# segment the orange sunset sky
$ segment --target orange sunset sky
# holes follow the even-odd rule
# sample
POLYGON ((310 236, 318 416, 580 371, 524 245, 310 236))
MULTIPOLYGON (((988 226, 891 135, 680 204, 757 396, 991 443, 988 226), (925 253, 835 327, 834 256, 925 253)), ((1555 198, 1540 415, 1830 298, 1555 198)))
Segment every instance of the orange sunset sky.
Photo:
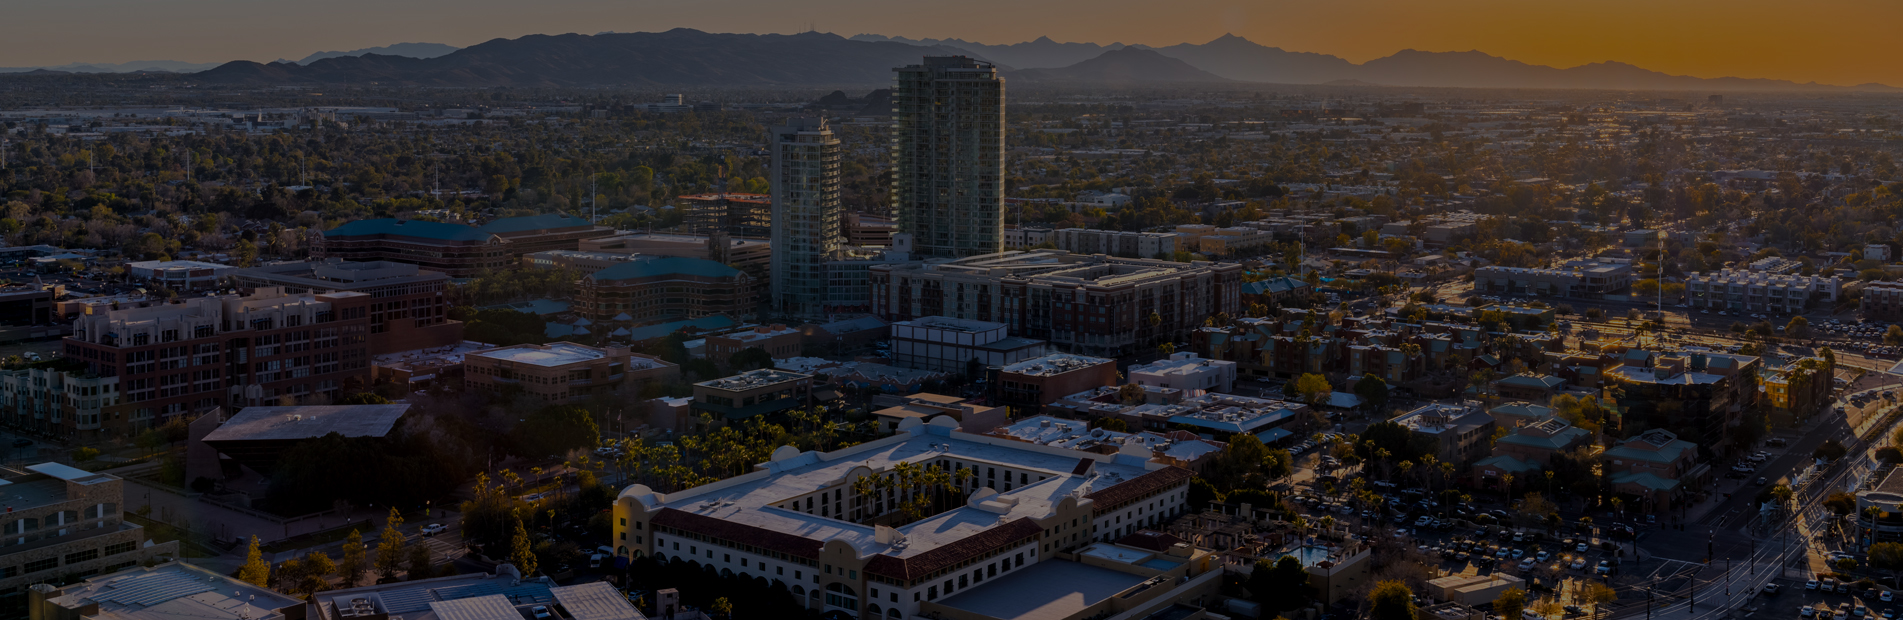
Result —
POLYGON ((1756 77, 1843 84, 1874 82, 1903 85, 1903 0, 1291 0, 1267 1, 1203 0, 74 0, 8 0, 0 11, 14 27, 0 41, 0 66, 56 65, 74 62, 271 60, 410 41, 469 45, 493 38, 536 34, 654 31, 683 27, 719 32, 798 32, 811 26, 842 35, 865 33, 1011 43, 1046 35, 1057 40, 1157 44, 1206 41, 1228 32, 1283 49, 1333 54, 1358 63, 1408 48, 1435 51, 1477 50, 1531 63, 1564 67, 1612 59, 1678 75, 1756 77))

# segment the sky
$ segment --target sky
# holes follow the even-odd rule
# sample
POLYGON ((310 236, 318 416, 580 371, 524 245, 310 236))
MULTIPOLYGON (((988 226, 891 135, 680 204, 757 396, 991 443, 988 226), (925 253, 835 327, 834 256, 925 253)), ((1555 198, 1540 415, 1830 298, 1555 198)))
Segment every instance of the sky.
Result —
POLYGON ((1875 81, 1903 87, 1903 53, 1898 46, 1903 0, 775 0, 4 0, 8 33, 0 39, 0 66, 42 66, 75 62, 272 60, 405 42, 434 42, 461 46, 530 34, 660 31, 682 26, 714 32, 791 33, 813 28, 846 36, 861 33, 1012 43, 1049 35, 1053 40, 1162 45, 1205 42, 1228 32, 1286 50, 1328 53, 1359 63, 1404 49, 1439 51, 1477 50, 1520 61, 1563 67, 1611 60, 1674 74, 1768 78, 1850 85, 1875 81))

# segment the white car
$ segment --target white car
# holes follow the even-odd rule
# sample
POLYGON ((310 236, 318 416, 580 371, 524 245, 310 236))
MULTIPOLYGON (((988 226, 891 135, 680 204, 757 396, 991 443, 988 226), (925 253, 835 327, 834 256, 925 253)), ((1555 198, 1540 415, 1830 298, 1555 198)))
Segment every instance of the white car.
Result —
POLYGON ((1529 570, 1536 566, 1537 562, 1535 558, 1529 557, 1522 560, 1519 564, 1519 568, 1522 570, 1529 570))
POLYGON ((436 534, 442 533, 447 530, 446 526, 439 524, 428 524, 430 525, 423 526, 420 531, 423 536, 432 536, 436 534))
POLYGON ((1547 551, 1543 550, 1537 553, 1536 558, 1540 561, 1545 561, 1551 557, 1551 553, 1547 551))
POLYGON ((1570 566, 1571 569, 1578 570, 1583 570, 1586 566, 1586 562, 1585 558, 1581 557, 1574 560, 1570 566))

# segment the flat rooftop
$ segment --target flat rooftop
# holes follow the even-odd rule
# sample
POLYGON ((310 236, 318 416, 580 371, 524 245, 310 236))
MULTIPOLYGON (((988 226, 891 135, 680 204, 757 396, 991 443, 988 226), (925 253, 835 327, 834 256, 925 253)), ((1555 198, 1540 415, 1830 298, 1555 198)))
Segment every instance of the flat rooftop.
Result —
POLYGON ((1052 376, 1114 362, 1110 359, 1060 353, 1045 356, 1008 365, 1002 368, 1002 372, 1032 376, 1052 376))
POLYGON ((945 606, 993 618, 1021 620, 1063 620, 1146 581, 1146 577, 1064 560, 1044 560, 1010 574, 1005 574, 938 602, 945 606))
POLYGON ((554 367, 606 358, 605 352, 587 346, 564 342, 557 342, 544 345, 515 345, 467 354, 471 357, 478 357, 542 367, 554 367))
POLYGON ((726 390, 743 390, 811 378, 808 375, 772 369, 758 369, 723 378, 702 382, 694 385, 726 390))
POLYGON ((374 437, 388 435, 398 420, 410 409, 408 404, 372 405, 282 406, 248 407, 241 410, 204 438, 206 442, 292 440, 320 437, 334 432, 346 437, 374 437))
POLYGON ((962 319, 940 316, 930 316, 906 321, 896 322, 892 325, 901 325, 945 331, 964 332, 978 332, 1006 328, 1007 324, 992 322, 962 319))
POLYGON ((98 611, 86 614, 86 618, 98 620, 269 620, 285 617, 275 610, 302 607, 299 600, 191 565, 177 562, 169 562, 148 568, 137 567, 92 578, 59 589, 60 594, 51 603, 70 609, 96 604, 98 611))

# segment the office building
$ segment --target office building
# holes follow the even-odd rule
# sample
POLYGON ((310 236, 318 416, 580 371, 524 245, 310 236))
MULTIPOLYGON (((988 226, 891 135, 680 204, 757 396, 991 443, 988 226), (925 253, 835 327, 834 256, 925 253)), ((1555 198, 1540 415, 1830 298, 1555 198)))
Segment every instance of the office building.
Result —
POLYGON ((124 309, 79 317, 64 344, 64 356, 84 363, 86 374, 118 378, 119 404, 103 407, 101 413, 73 419, 71 428, 77 437, 128 437, 180 415, 221 407, 308 403, 314 399, 332 398, 363 389, 370 376, 370 295, 352 291, 292 295, 267 286, 247 296, 200 297, 162 306, 124 309))
POLYGON ((173 541, 145 546, 149 535, 141 526, 125 520, 124 480, 111 474, 92 473, 55 462, 25 466, 24 474, 0 480, 0 490, 7 498, 7 511, 0 521, 0 612, 14 618, 27 616, 28 588, 37 584, 61 581, 63 577, 115 571, 164 557, 179 557, 179 542, 173 541))
MULTIPOLYGON (((315 595, 306 615, 292 620, 526 620, 647 620, 633 605, 628 596, 604 581, 558 587, 549 576, 524 576, 513 565, 500 564, 493 574, 475 573, 322 591, 315 595), (548 615, 538 618, 537 608, 548 615)), ((674 589, 663 589, 654 593, 651 604, 664 612, 661 618, 668 618, 679 602, 674 589)))
POLYGON ((710 235, 719 234, 737 237, 767 238, 773 223, 773 204, 771 195, 733 192, 721 192, 678 196, 683 219, 680 230, 696 235, 710 235))
POLYGON ((1479 291, 1490 293, 1585 299, 1601 299, 1610 294, 1617 294, 1629 288, 1635 277, 1631 262, 1627 259, 1597 258, 1570 261, 1558 268, 1532 268, 1493 266, 1484 266, 1475 270, 1474 288, 1479 291))
POLYGON ((793 118, 771 128, 768 138, 771 155, 772 215, 771 241, 772 252, 770 284, 773 309, 783 314, 801 317, 818 317, 826 315, 829 284, 825 266, 842 248, 839 176, 840 143, 822 118, 793 118))
POLYGON ((704 349, 706 358, 721 364, 727 364, 733 355, 750 348, 758 348, 777 360, 801 356, 805 335, 800 329, 780 324, 755 326, 749 329, 708 336, 705 340, 704 349))
POLYGON ((1216 314, 1241 315, 1242 266, 1199 261, 1190 263, 1073 254, 1055 250, 1035 250, 941 262, 880 265, 870 267, 873 312, 888 322, 934 316, 1005 323, 1011 335, 1045 341, 1062 350, 1086 354, 1114 356, 1149 350, 1159 341, 1189 341, 1191 331, 1201 328, 1205 319, 1216 314))
POLYGON ((926 57, 922 64, 898 68, 893 98, 894 157, 892 205, 897 209, 899 232, 911 236, 913 255, 929 258, 964 258, 1002 251, 1005 111, 1005 83, 991 63, 961 56, 926 57))
POLYGON ((593 396, 609 396, 624 387, 649 382, 668 383, 679 377, 678 366, 649 355, 631 352, 623 347, 598 348, 569 342, 542 344, 521 344, 468 353, 463 358, 464 383, 473 393, 498 394, 515 388, 532 398, 555 404, 581 402, 593 396))
POLYGON ((1067 396, 1095 388, 1117 385, 1116 360, 1067 354, 1052 354, 1000 367, 992 380, 999 404, 1034 412, 1067 396))
POLYGON ((774 369, 758 369, 723 378, 693 384, 692 410, 705 412, 730 420, 735 420, 781 412, 786 410, 807 406, 811 402, 812 376, 774 369))
POLYGON ((1416 436, 1431 439, 1435 446, 1435 456, 1442 462, 1464 467, 1487 456, 1496 422, 1476 401, 1458 404, 1429 404, 1394 418, 1393 422, 1407 428, 1416 436))
POLYGON ((445 274, 421 269, 413 264, 386 261, 352 262, 335 259, 275 263, 232 272, 232 278, 240 287, 281 287, 286 294, 306 294, 354 292, 370 295, 369 315, 372 355, 454 345, 462 340, 463 323, 447 319, 448 304, 445 294, 450 279, 445 274))
POLYGON ((1105 454, 964 432, 948 417, 904 420, 897 434, 825 454, 782 447, 746 475, 662 495, 640 484, 623 489, 614 504, 614 546, 623 555, 651 555, 669 564, 695 565, 776 583, 812 611, 846 617, 899 619, 916 617, 1078 620, 1093 617, 1146 617, 1186 599, 1212 593, 1220 583, 1223 564, 1210 551, 1179 543, 1156 550, 1131 545, 1131 536, 1186 512, 1191 471, 1155 460, 1148 448, 1105 454), (862 494, 861 476, 903 484, 902 472, 918 467, 948 472, 951 480, 945 488, 917 489, 881 486, 862 494))
POLYGON ((1722 452, 1734 445, 1730 431, 1743 423, 1743 413, 1756 405, 1761 361, 1758 357, 1711 353, 1671 354, 1634 349, 1624 353, 1619 366, 1608 369, 1607 374, 1615 379, 1607 390, 1612 406, 1620 409, 1622 426, 1633 434, 1648 429, 1664 429, 1714 452, 1722 452))
POLYGON ((752 315, 757 307, 758 281, 749 274, 714 261, 672 257, 645 258, 622 263, 586 276, 580 281, 574 311, 596 322, 637 322, 696 318, 718 314, 733 316, 752 315))
POLYGON ((1048 346, 1042 341, 1008 336, 1006 324, 933 316, 892 323, 890 331, 893 363, 901 367, 960 374, 967 372, 974 361, 983 367, 1008 365, 1048 354, 1048 346))

